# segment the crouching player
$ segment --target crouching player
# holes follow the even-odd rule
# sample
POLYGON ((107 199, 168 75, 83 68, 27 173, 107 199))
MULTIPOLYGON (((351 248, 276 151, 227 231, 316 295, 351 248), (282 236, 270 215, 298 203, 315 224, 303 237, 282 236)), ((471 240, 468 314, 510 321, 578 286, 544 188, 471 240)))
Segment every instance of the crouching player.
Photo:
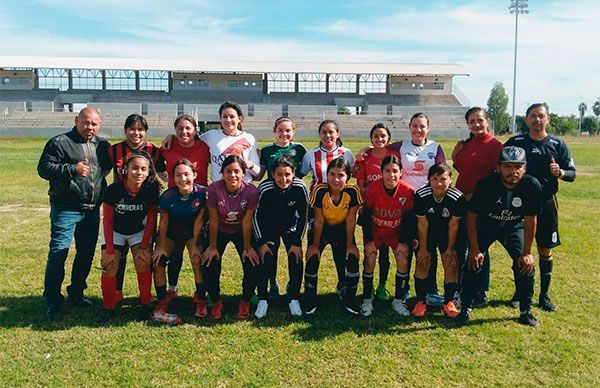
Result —
POLYGON ((269 173, 271 177, 260 184, 258 188, 259 194, 259 202, 254 217, 253 224, 254 235, 257 242, 258 252, 266 267, 266 273, 271 274, 276 272, 277 256, 281 239, 283 239, 288 258, 289 283, 288 287, 289 305, 290 313, 294 316, 302 315, 299 299, 303 270, 302 238, 306 227, 308 197, 307 188, 301 179, 295 176, 295 164, 291 156, 285 154, 278 158, 269 173))
POLYGON ((157 210, 160 187, 152 162, 146 154, 142 153, 131 156, 125 163, 126 179, 111 184, 104 193, 102 198, 103 208, 102 266, 101 286, 103 298, 103 309, 98 318, 98 322, 105 322, 111 319, 114 315, 116 303, 117 274, 121 257, 125 255, 129 246, 132 250, 138 280, 141 308, 138 319, 148 319, 151 311, 151 259, 150 244, 156 228, 157 210))
POLYGON ((478 290, 482 277, 483 252, 495 241, 500 242, 513 260, 513 270, 515 274, 516 293, 520 304, 520 323, 531 326, 539 326, 539 321, 531 314, 531 307, 533 294, 535 265, 531 250, 536 228, 537 217, 541 209, 541 184, 534 178, 525 174, 526 166, 526 154, 522 148, 509 146, 504 148, 499 157, 499 173, 494 173, 478 182, 470 202, 466 220, 466 224, 469 243, 469 250, 466 267, 463 275, 462 310, 457 319, 459 324, 466 324, 471 318, 474 295, 474 291, 478 290))
POLYGON ((194 183, 197 173, 192 163, 187 159, 181 159, 174 164, 172 171, 175 185, 164 192, 160 197, 159 206, 160 218, 158 240, 153 255, 155 265, 154 274, 155 287, 158 300, 158 304, 152 316, 154 320, 172 324, 181 324, 181 319, 175 315, 166 313, 168 305, 165 267, 169 264, 169 258, 176 244, 185 244, 188 250, 193 269, 196 292, 193 299, 196 305, 194 316, 198 318, 207 315, 206 301, 204 297, 206 293, 200 268, 200 259, 201 255, 200 238, 204 223, 206 208, 206 187, 194 183))
POLYGON ((426 302, 427 280, 432 257, 438 248, 441 255, 444 271, 444 303, 441 308, 448 317, 455 318, 459 313, 453 301, 455 293, 458 289, 458 263, 456 245, 461 219, 466 212, 467 203, 463 194, 457 189, 450 186, 452 182, 451 170, 446 164, 435 164, 429 168, 428 177, 428 184, 416 191, 414 199, 414 211, 417 218, 419 245, 416 257, 415 284, 417 302, 413 310, 413 316, 422 317, 426 314, 426 302))
POLYGON ((382 179, 371 183, 367 190, 367 197, 363 210, 363 233, 365 254, 363 276, 363 302, 361 306, 361 315, 370 316, 374 310, 372 301, 373 287, 373 273, 378 249, 385 245, 391 248, 396 259, 396 273, 395 296, 392 302, 392 309, 402 316, 409 316, 411 312, 407 309, 404 297, 408 290, 408 257, 409 251, 408 244, 412 241, 414 233, 409 225, 415 219, 412 213, 413 203, 413 191, 409 185, 400 180, 402 167, 400 159, 394 155, 389 155, 384 158, 381 164, 382 179))

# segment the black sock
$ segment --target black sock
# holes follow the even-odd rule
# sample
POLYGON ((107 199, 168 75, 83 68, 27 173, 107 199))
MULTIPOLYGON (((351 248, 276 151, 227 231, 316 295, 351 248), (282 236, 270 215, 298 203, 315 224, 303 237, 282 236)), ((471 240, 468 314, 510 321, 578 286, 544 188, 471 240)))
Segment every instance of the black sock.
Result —
POLYGON ((533 270, 528 274, 523 274, 519 272, 518 276, 517 291, 519 298, 519 308, 521 313, 528 312, 531 308, 534 289, 535 274, 535 270, 533 270))
POLYGON ((116 277, 116 290, 122 292, 124 283, 124 279, 126 267, 127 260, 126 256, 121 256, 120 260, 119 261, 119 266, 116 277))
POLYGON ((444 283, 444 303, 448 303, 450 301, 454 299, 455 294, 458 289, 458 283, 454 282, 452 283, 444 283))
POLYGON ((166 285, 164 286, 155 286, 156 293, 157 295, 157 299, 160 301, 164 300, 166 297, 166 285))
POLYGON ((553 263, 552 256, 543 256, 539 256, 540 280, 540 296, 546 296, 548 293, 550 285, 552 275, 553 263))
POLYGON ((390 267, 389 248, 390 247, 384 246, 379 249, 379 256, 378 260, 379 266, 379 284, 384 285, 386 284, 388 277, 390 267))
POLYGON ((395 299, 404 300, 405 295, 408 290, 408 272, 400 273, 401 272, 396 272, 395 287, 395 299))
POLYGON ((363 277, 363 299, 372 299, 373 291, 373 278, 374 276, 372 272, 371 273, 363 272, 362 279, 363 277))
POLYGON ((203 283, 195 283, 196 289, 196 293, 198 298, 201 299, 205 299, 206 290, 203 283))
POLYGON ((346 302, 352 302, 356 295, 359 279, 360 274, 359 270, 358 257, 350 253, 346 261, 345 284, 345 294, 346 302))
POLYGON ((310 302, 314 302, 316 297, 318 282, 318 276, 319 260, 316 256, 312 256, 307 260, 305 272, 305 294, 310 302))
POLYGON ((429 282, 430 281, 426 278, 427 279, 421 279, 415 276, 414 278, 416 295, 417 301, 424 302, 427 291, 427 286, 429 282))
POLYGON ((172 254, 170 258, 169 262, 167 266, 168 284, 170 286, 177 286, 178 282, 179 275, 183 264, 183 254, 172 254))

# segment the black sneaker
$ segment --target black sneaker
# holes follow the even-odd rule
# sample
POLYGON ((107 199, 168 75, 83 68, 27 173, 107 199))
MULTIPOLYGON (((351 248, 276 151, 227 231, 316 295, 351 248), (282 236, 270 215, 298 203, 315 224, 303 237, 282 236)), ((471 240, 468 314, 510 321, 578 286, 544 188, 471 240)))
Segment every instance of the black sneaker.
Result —
POLYGON ((150 320, 151 316, 153 312, 153 309, 151 305, 141 305, 139 309, 136 314, 135 319, 137 321, 145 321, 150 320))
POLYGON ((552 302, 548 294, 543 294, 545 295, 540 295, 539 300, 539 307, 543 310, 549 312, 553 312, 557 310, 557 308, 552 302))
POLYGON ((106 323, 110 321, 114 318, 116 312, 112 309, 107 309, 103 308, 99 313, 96 318, 96 322, 102 324, 106 323))
POLYGON ((346 313, 351 316, 358 316, 359 314, 359 308, 354 305, 354 303, 350 302, 346 302, 344 306, 345 308, 346 313))
POLYGON ((464 325, 468 324, 471 319, 471 309, 466 308, 468 309, 463 309, 455 319, 457 324, 461 326, 464 325))
POLYGON ((57 321, 61 319, 63 314, 62 312, 62 308, 60 306, 56 305, 49 305, 46 312, 46 317, 48 321, 57 321))
POLYGON ((512 297, 507 304, 510 307, 515 308, 513 309, 518 309, 520 305, 520 303, 516 293, 512 295, 512 297))
POLYGON ((520 318, 519 316, 518 322, 524 325, 535 327, 541 326, 540 325, 540 323, 530 311, 522 313, 521 312, 520 318))
POLYGON ((67 300, 70 305, 77 307, 87 308, 93 306, 93 302, 83 296, 69 296, 67 300))
POLYGON ((481 291, 483 292, 478 292, 475 296, 473 303, 474 308, 480 308, 487 307, 489 304, 489 300, 485 291, 481 291))

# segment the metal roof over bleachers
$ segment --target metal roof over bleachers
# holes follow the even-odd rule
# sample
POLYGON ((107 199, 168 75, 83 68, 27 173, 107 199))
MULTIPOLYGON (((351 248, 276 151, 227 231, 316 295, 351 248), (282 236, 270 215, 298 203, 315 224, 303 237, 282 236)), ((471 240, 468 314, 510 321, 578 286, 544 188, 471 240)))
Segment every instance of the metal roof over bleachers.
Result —
POLYGON ((48 68, 106 70, 139 70, 162 71, 226 73, 324 73, 347 74, 377 74, 419 76, 442 76, 469 75, 465 67, 461 64, 447 63, 370 63, 346 62, 298 62, 276 61, 218 61, 169 59, 129 58, 54 57, 32 57, 0 56, 0 68, 48 68))

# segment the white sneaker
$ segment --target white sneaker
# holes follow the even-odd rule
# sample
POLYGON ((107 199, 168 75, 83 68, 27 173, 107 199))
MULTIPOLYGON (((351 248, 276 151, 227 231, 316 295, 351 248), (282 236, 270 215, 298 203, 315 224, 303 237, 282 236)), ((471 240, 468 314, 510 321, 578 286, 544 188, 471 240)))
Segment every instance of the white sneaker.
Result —
POLYGON ((408 310, 404 301, 398 299, 394 299, 391 304, 392 309, 396 312, 402 316, 407 317, 411 315, 410 311, 408 310))
POLYGON ((363 303, 360 307, 360 312, 362 316, 366 317, 371 316, 374 310, 373 304, 372 303, 372 299, 365 299, 364 298, 363 303))
POLYGON ((290 312, 292 316, 301 316, 302 314, 302 312, 300 304, 298 300, 295 299, 290 301, 289 306, 290 312))
POLYGON ((255 313, 255 317, 259 319, 260 319, 266 316, 268 308, 268 304, 267 300, 260 300, 258 303, 255 313))

